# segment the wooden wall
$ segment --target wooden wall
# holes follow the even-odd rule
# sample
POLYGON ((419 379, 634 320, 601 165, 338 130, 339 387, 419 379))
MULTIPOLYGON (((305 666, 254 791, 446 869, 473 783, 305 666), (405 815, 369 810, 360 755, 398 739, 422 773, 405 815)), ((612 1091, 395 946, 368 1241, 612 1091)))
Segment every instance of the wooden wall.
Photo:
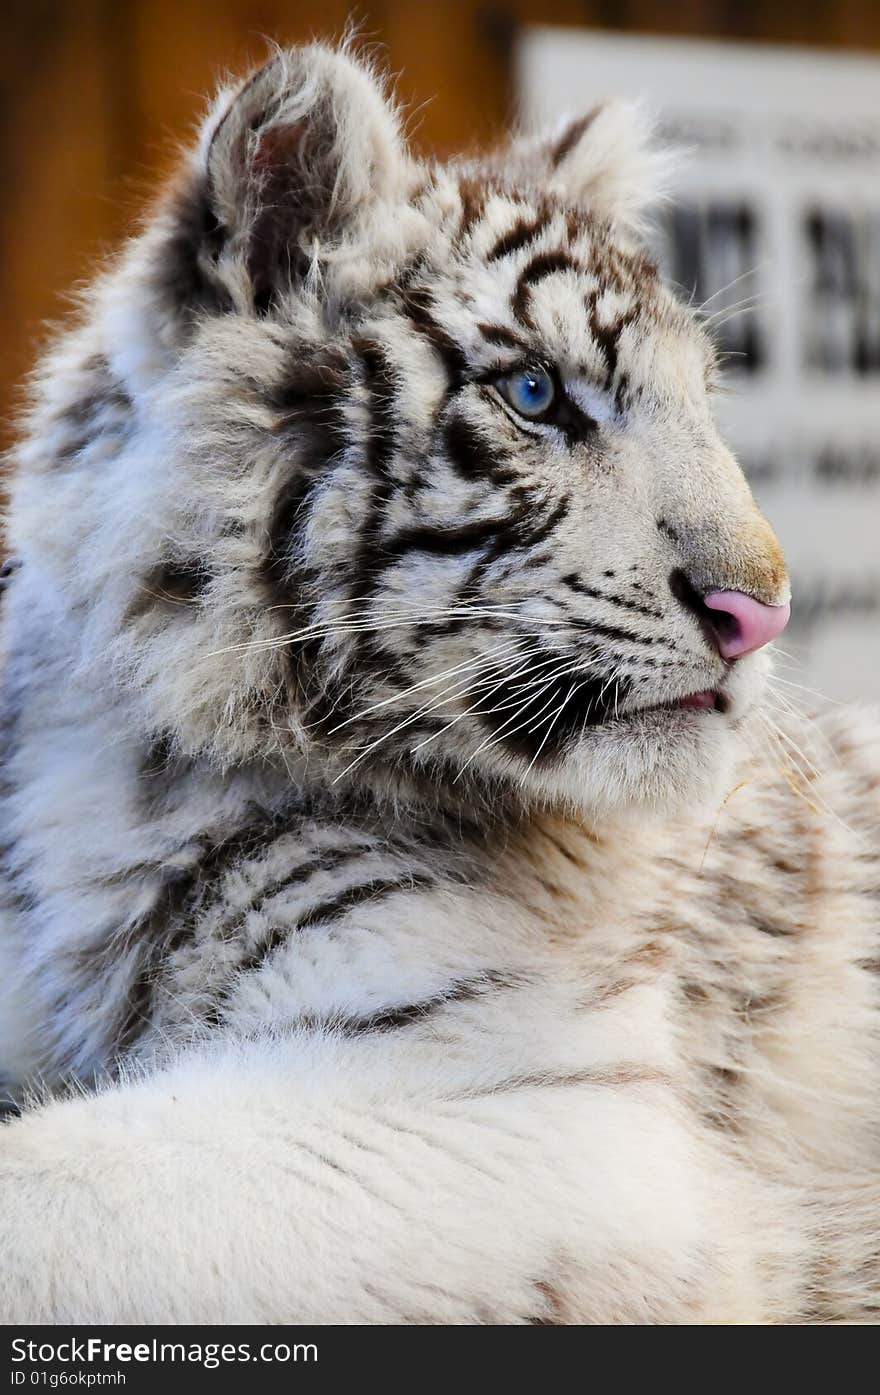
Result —
MULTIPOLYGON (((1 0, 0 15, 0 442, 7 431, 17 383, 31 362, 46 320, 63 313, 65 293, 129 225, 148 192, 174 160, 175 143, 183 139, 219 72, 241 69, 264 55, 264 35, 285 42, 340 32, 353 5, 346 0, 33 0, 1 0)), ((355 10, 365 36, 382 45, 404 101, 418 109, 416 141, 441 152, 491 139, 503 124, 512 105, 510 57, 517 25, 538 22, 693 35, 717 35, 880 50, 880 4, 875 0, 496 0, 362 0, 355 10)))

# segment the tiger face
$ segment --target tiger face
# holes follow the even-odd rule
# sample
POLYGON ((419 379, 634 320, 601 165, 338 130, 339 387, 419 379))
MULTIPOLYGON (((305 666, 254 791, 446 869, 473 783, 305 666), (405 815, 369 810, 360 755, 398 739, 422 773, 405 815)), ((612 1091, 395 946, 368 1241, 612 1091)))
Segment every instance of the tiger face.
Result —
POLYGON ((562 803, 594 816, 635 805, 678 809, 717 790, 735 746, 737 728, 760 695, 766 663, 761 647, 787 618, 788 582, 779 546, 712 422, 713 349, 693 313, 667 290, 638 239, 653 160, 631 112, 608 107, 572 123, 552 140, 520 140, 487 162, 428 166, 406 153, 395 115, 369 71, 348 56, 316 46, 282 55, 215 106, 182 179, 99 291, 79 347, 59 350, 67 380, 77 371, 88 410, 43 403, 61 450, 72 419, 81 437, 66 452, 69 527, 53 538, 73 601, 91 610, 91 636, 135 701, 143 733, 228 763, 283 754, 303 777, 343 787, 363 781, 459 796, 562 803), (80 475, 76 506, 71 511, 70 472, 80 475), (104 540, 102 561, 93 558, 96 528, 104 540))

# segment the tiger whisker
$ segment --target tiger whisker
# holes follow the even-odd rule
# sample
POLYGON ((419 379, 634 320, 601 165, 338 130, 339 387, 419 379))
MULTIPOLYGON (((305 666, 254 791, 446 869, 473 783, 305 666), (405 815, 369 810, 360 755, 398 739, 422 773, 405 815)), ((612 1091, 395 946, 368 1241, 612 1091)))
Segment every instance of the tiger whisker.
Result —
POLYGON ((765 269, 771 264, 768 258, 765 261, 737 276, 717 290, 699 305, 694 307, 701 314, 711 302, 732 289, 743 281, 765 269))
POLYGON ((827 802, 816 787, 819 772, 797 744, 764 710, 758 716, 777 752, 777 758, 782 760, 784 773, 793 772, 810 791, 809 795, 793 780, 789 780, 791 787, 815 814, 821 813, 835 821, 848 835, 864 845, 864 837, 845 822, 827 802), (799 764, 799 759, 804 765, 799 764))
MULTIPOLYGON (((397 724, 390 730, 381 735, 362 750, 358 756, 335 777, 334 784, 385 742, 414 722, 419 720, 431 712, 455 699, 461 689, 466 687, 470 684, 472 675, 468 678, 454 685, 455 691, 445 697, 439 697, 425 707, 420 708, 397 724)), ((515 662, 516 658, 512 656, 510 661, 515 662)))
POLYGON ((555 725, 573 694, 581 687, 583 687, 586 680, 573 684, 568 693, 561 703, 550 721, 544 736, 539 746, 531 760, 523 778, 529 774, 539 757, 555 725))
MULTIPOLYGON (((525 695, 539 687, 543 689, 546 681, 546 672, 540 672, 551 666, 565 660, 565 655, 556 653, 533 665, 526 665, 521 672, 528 672, 531 676, 528 682, 511 685, 508 678, 507 683, 510 693, 514 695, 511 700, 499 703, 487 710, 493 713, 505 711, 512 707, 521 710, 524 706, 524 701, 532 701, 531 697, 526 700, 525 695)), ((560 672, 572 671, 564 669, 560 672)))
POLYGON ((523 642, 520 636, 489 652, 490 655, 478 655, 448 669, 437 675, 432 675, 419 681, 403 691, 396 693, 365 708, 331 729, 328 734, 333 734, 346 726, 362 719, 371 714, 392 704, 397 703, 409 695, 425 687, 433 686, 458 673, 479 666, 501 652, 516 648, 523 642))
MULTIPOLYGON (((491 736, 486 738, 470 755, 455 777, 456 781, 461 777, 469 764, 483 751, 488 749, 514 734, 543 711, 552 699, 552 694, 545 707, 540 709, 538 713, 530 712, 519 725, 508 731, 511 722, 523 713, 524 706, 531 706, 557 678, 572 670, 563 668, 549 677, 544 683, 539 692, 526 704, 521 704, 516 712, 491 736)), ((593 666, 593 662, 588 662, 587 667, 593 666)), ((580 663, 579 668, 585 666, 580 663)), ((601 662, 596 659, 595 663, 601 662)))
MULTIPOLYGON (((456 781, 462 776, 471 762, 485 750, 489 749, 513 735, 536 716, 535 712, 530 712, 519 725, 508 730, 518 717, 522 716, 524 707, 531 707, 533 703, 539 700, 544 691, 553 684, 556 675, 551 674, 537 693, 525 703, 518 704, 515 711, 494 734, 487 737, 471 754, 460 769, 455 777, 456 781)), ((539 711, 543 711, 553 699, 553 694, 539 711)))
MULTIPOLYGON (((499 710, 505 710, 503 705, 485 709, 479 707, 483 701, 500 687, 502 683, 510 679, 503 675, 488 692, 482 692, 475 703, 465 709, 437 732, 431 734, 411 749, 411 754, 415 754, 420 749, 438 737, 443 735, 461 720, 470 715, 488 715, 499 710)), ((528 664, 525 664, 520 672, 528 670, 528 664)))
MULTIPOLYGON (((772 723, 778 737, 788 747, 794 751, 802 762, 805 768, 815 780, 820 778, 820 770, 811 762, 797 742, 781 727, 776 724, 766 711, 762 714, 768 722, 772 723)), ((787 716, 792 714, 792 709, 788 708, 787 716)))
POLYGON ((766 292, 756 292, 728 305, 723 305, 710 315, 703 318, 703 323, 706 327, 715 328, 723 321, 723 317, 731 317, 736 314, 749 312, 771 299, 771 293, 766 292))
MULTIPOLYGON (((818 690, 806 686, 781 677, 776 674, 771 674, 767 680, 770 687, 775 689, 779 685, 795 689, 823 702, 827 702, 833 705, 840 706, 845 705, 834 699, 829 698, 818 690)), ((782 697, 781 693, 776 695, 782 697)))
MULTIPOLYGON (((256 639, 225 647, 211 652, 210 657, 232 653, 281 648, 287 645, 312 639, 401 628, 406 625, 428 625, 445 618, 504 619, 523 621, 521 613, 508 608, 485 606, 456 606, 406 611, 386 613, 379 619, 368 620, 340 618, 336 621, 320 621, 296 631, 282 635, 256 639)), ((561 628, 569 623, 566 619, 529 616, 529 623, 561 628)))

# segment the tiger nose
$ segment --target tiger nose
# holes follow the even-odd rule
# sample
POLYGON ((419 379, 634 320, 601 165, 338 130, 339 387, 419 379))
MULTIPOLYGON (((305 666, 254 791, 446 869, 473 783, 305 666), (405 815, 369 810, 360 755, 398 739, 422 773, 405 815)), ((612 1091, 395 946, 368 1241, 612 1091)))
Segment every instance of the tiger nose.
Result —
POLYGON ((704 595, 704 606, 713 613, 707 617, 715 631, 720 655, 726 659, 735 659, 754 652, 772 641, 786 626, 790 617, 790 604, 770 605, 759 602, 749 595, 734 591, 718 591, 704 595))

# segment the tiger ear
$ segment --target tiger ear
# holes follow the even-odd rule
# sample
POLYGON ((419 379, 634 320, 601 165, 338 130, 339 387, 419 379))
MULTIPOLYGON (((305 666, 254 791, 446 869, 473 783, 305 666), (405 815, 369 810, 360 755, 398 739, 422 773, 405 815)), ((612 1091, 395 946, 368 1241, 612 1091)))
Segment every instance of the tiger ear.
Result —
POLYGON ((224 288, 244 310, 243 300, 259 312, 308 271, 316 245, 336 242, 382 200, 390 198, 401 180, 406 158, 396 113, 369 67, 342 51, 315 44, 280 52, 242 84, 220 94, 207 120, 186 178, 175 192, 172 218, 176 218, 176 235, 166 240, 165 284, 174 287, 185 313, 187 296, 204 309, 206 287, 224 288))
POLYGON ((595 108, 585 115, 568 121, 544 147, 551 189, 558 194, 624 230, 640 235, 645 231, 647 212, 667 193, 676 162, 674 153, 659 148, 654 137, 653 126, 644 109, 636 103, 614 101, 595 108))

